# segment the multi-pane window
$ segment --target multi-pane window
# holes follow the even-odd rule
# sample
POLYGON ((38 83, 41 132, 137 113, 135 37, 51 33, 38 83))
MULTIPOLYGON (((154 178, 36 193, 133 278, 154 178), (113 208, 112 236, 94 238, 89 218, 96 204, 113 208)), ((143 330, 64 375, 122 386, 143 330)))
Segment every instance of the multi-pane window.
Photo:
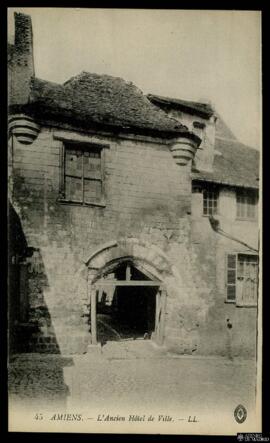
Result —
POLYGON ((258 256, 251 254, 242 254, 228 254, 227 257, 226 281, 227 297, 227 302, 234 302, 240 306, 245 306, 256 305, 257 301, 258 273, 258 256))
POLYGON ((63 186, 64 200, 84 204, 97 204, 102 202, 103 194, 103 173, 102 150, 94 146, 84 145, 78 145, 65 143, 64 148, 64 163, 63 186))
POLYGON ((257 215, 257 196, 254 192, 248 191, 239 190, 236 194, 237 208, 237 218, 246 219, 255 219, 257 215))
POLYGON ((210 188, 207 188, 203 189, 203 215, 214 215, 218 213, 218 201, 219 193, 217 189, 209 187, 210 188))

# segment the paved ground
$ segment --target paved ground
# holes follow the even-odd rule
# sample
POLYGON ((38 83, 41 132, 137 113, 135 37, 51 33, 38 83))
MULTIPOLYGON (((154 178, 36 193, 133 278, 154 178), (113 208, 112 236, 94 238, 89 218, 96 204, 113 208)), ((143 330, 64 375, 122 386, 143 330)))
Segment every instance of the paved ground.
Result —
POLYGON ((118 354, 114 345, 103 349, 103 353, 94 352, 90 354, 64 357, 57 355, 26 354, 13 357, 9 369, 10 403, 40 410, 44 407, 74 410, 79 407, 92 411, 114 410, 133 410, 137 412, 143 409, 159 413, 163 411, 176 411, 187 414, 202 413, 214 413, 219 410, 228 411, 231 415, 238 404, 243 404, 250 411, 254 409, 255 387, 255 365, 253 361, 236 360, 232 361, 222 358, 184 357, 158 354, 149 342, 136 342, 117 346, 118 354))

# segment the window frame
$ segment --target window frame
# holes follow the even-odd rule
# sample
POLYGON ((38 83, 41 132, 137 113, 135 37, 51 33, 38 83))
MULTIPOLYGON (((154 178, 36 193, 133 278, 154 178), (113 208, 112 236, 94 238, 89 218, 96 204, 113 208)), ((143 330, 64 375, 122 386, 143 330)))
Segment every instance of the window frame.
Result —
POLYGON ((236 209, 236 220, 243 221, 257 221, 258 217, 258 194, 255 190, 241 189, 236 189, 235 193, 236 209), (253 203, 254 211, 254 216, 251 217, 247 215, 248 209, 248 201, 244 202, 245 208, 245 214, 244 216, 240 215, 238 215, 238 204, 241 202, 238 202, 238 198, 243 196, 244 197, 253 197, 254 199, 254 205, 253 203))
MULTIPOLYGON (((72 205, 85 206, 93 206, 106 207, 105 180, 105 149, 106 145, 101 144, 92 142, 65 139, 61 140, 60 155, 60 172, 59 189, 59 193, 58 202, 64 203, 72 205), (77 150, 81 152, 91 152, 91 149, 96 151, 99 150, 100 152, 100 156, 101 178, 95 180, 100 181, 101 185, 101 196, 99 201, 89 201, 81 200, 83 201, 68 199, 66 197, 66 183, 65 179, 67 175, 66 172, 66 167, 65 163, 67 148, 77 150)), ((82 176, 81 178, 83 183, 82 188, 82 194, 83 190, 84 182, 85 178, 82 171, 82 176)), ((84 161, 81 162, 84 164, 84 161)), ((92 179, 93 181, 96 179, 92 179)))
POLYGON ((201 215, 200 216, 209 218, 210 215, 219 215, 220 213, 220 186, 217 184, 209 182, 197 182, 196 180, 192 180, 192 197, 194 193, 195 194, 201 194, 200 207, 200 213, 198 212, 197 216, 201 215), (204 194, 205 190, 207 192, 216 192, 217 196, 216 200, 217 202, 216 208, 216 212, 211 214, 204 214, 204 194))
MULTIPOLYGON (((202 195, 202 216, 204 217, 208 217, 211 215, 219 215, 219 209, 220 211, 219 205, 219 201, 220 191, 219 186, 218 186, 214 184, 208 184, 206 185, 201 185, 200 187, 202 195), (217 197, 216 198, 217 205, 216 206, 216 212, 209 213, 209 203, 208 205, 209 200, 207 197, 207 213, 204 213, 205 203, 205 193, 210 193, 208 192, 216 193, 217 197)), ((212 204, 214 200, 215 199, 211 199, 212 204)))
POLYGON ((257 290, 258 292, 259 282, 259 265, 260 263, 259 258, 259 254, 253 253, 255 252, 243 251, 237 251, 235 252, 229 252, 225 254, 225 275, 224 282, 225 296, 225 300, 224 300, 226 304, 233 304, 237 307, 257 307, 258 303, 258 298, 256 298, 256 302, 251 304, 247 303, 239 303, 239 295, 237 292, 238 286, 237 288, 238 275, 239 257, 240 255, 249 256, 253 256, 257 258, 257 290), (234 268, 228 268, 228 256, 229 256, 233 254, 236 258, 235 275, 235 298, 234 300, 228 299, 228 270, 234 268))

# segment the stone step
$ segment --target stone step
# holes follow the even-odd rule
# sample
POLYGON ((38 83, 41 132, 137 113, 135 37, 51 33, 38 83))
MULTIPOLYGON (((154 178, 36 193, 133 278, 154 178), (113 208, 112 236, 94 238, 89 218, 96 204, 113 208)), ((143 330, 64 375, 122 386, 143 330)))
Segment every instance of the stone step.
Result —
POLYGON ((154 356, 160 353, 159 352, 158 349, 154 347, 150 340, 124 340, 122 341, 108 342, 101 348, 101 352, 104 357, 109 358, 119 358, 123 359, 128 358, 126 359, 135 358, 144 358, 154 356))

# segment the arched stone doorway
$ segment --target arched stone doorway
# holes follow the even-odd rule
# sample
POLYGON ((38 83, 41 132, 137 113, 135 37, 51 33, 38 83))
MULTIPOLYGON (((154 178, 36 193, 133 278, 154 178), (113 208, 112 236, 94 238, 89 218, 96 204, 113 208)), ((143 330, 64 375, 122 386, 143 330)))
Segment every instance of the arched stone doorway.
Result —
POLYGON ((88 296, 90 300, 90 322, 91 342, 92 346, 110 340, 139 339, 151 339, 158 345, 162 345, 164 340, 167 290, 164 281, 164 275, 171 272, 171 265, 166 255, 157 247, 143 243, 136 239, 123 239, 105 244, 93 253, 86 262, 88 269, 88 296), (100 325, 112 333, 101 333, 100 325))

